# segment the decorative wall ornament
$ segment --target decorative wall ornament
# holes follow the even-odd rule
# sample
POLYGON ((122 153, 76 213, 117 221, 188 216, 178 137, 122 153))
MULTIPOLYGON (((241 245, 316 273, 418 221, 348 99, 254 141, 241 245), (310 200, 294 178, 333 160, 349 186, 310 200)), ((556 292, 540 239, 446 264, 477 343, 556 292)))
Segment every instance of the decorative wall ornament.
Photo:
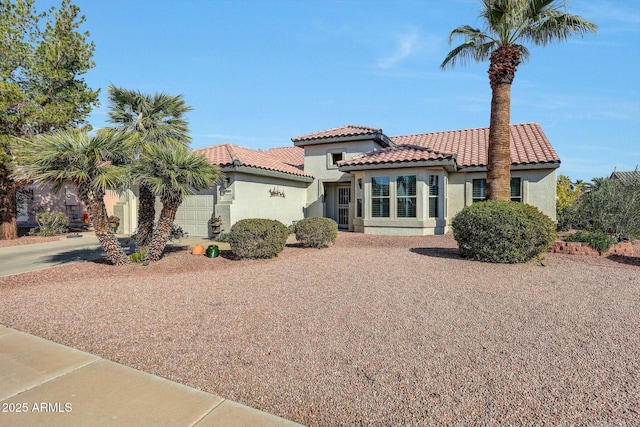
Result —
POLYGON ((273 197, 280 197, 285 198, 286 196, 284 192, 285 191, 281 191, 276 187, 275 187, 271 190, 269 190, 270 196, 273 197))

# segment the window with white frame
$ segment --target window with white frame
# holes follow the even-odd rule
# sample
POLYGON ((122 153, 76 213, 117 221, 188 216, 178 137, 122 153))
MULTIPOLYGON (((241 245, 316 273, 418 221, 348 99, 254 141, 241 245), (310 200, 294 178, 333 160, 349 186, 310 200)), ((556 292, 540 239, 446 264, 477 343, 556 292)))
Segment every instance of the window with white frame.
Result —
POLYGON ((440 194, 439 175, 429 175, 429 218, 437 218, 439 209, 438 208, 439 192, 440 194))
POLYGON ((397 218, 416 218, 416 203, 417 199, 416 190, 416 175, 406 175, 404 176, 397 176, 396 181, 397 214, 397 218))
POLYGON ((363 180, 362 178, 358 178, 356 182, 356 217, 358 218, 362 218, 363 200, 362 196, 363 194, 363 180))
POLYGON ((475 203, 484 201, 486 197, 486 179, 472 179, 472 203, 475 203))
POLYGON ((373 218, 388 218, 390 215, 390 178, 387 176, 383 176, 379 177, 371 177, 371 213, 373 218))
POLYGON ((511 201, 520 202, 522 202, 522 179, 519 177, 511 177, 510 184, 510 193, 511 201))

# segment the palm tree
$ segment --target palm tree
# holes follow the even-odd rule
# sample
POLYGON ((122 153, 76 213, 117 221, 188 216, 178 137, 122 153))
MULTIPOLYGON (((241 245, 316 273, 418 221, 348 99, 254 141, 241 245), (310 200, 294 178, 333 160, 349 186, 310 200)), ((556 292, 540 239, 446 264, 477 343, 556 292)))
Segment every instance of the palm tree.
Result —
POLYGON ((529 51, 520 43, 524 42, 544 46, 550 42, 566 40, 570 36, 597 32, 597 26, 578 16, 564 13, 565 3, 554 0, 482 0, 482 8, 480 16, 486 28, 482 30, 466 25, 456 28, 450 33, 449 40, 450 45, 455 37, 460 36, 464 38, 464 42, 450 51, 442 63, 441 68, 454 67, 458 61, 464 63, 472 60, 477 62, 489 60, 489 78, 492 91, 487 174, 487 199, 510 200, 510 91, 518 64, 529 59, 529 51))
MULTIPOLYGON (((187 146, 190 142, 188 123, 183 116, 192 109, 184 103, 183 95, 173 96, 162 93, 149 95, 136 91, 108 86, 108 96, 110 109, 109 116, 109 121, 116 124, 115 129, 129 133, 128 147, 130 151, 130 159, 137 160, 147 145, 166 144, 177 146, 187 146)), ((142 251, 150 245, 155 219, 155 197, 147 182, 143 180, 139 182, 139 207, 138 212, 137 247, 142 251)))
POLYGON ((65 184, 70 183, 77 185, 79 196, 86 206, 96 234, 109 260, 116 265, 124 265, 130 262, 107 221, 107 212, 104 202, 105 190, 110 189, 122 189, 126 184, 128 173, 126 169, 118 166, 122 159, 123 139, 112 133, 102 132, 92 135, 80 130, 64 130, 46 134, 41 134, 29 139, 19 139, 12 149, 18 166, 15 173, 17 178, 31 180, 52 185, 52 190, 56 192, 61 190, 65 184))
POLYGON ((186 195, 209 188, 213 185, 220 175, 218 167, 210 164, 203 155, 194 153, 184 146, 177 144, 157 144, 145 146, 139 161, 133 169, 133 175, 134 182, 145 182, 154 195, 158 195, 162 203, 162 208, 157 226, 152 237, 145 261, 156 261, 160 259, 170 235, 177 211, 186 195))

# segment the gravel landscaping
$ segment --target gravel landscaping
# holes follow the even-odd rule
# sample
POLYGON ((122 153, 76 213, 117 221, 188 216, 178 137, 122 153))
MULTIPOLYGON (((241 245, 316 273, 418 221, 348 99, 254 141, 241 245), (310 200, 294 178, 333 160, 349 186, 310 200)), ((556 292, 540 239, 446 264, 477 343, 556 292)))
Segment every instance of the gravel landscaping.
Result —
POLYGON ((151 266, 114 267, 101 262, 87 262, 0 279, 0 323, 311 426, 362 425, 388 426, 423 425, 638 425, 640 412, 640 249, 637 244, 635 257, 609 258, 546 254, 546 267, 534 262, 521 265, 493 265, 459 259, 453 236, 393 237, 340 233, 335 246, 321 250, 289 246, 274 260, 234 261, 227 252, 215 259, 191 255, 188 248, 175 247, 162 261, 151 266))

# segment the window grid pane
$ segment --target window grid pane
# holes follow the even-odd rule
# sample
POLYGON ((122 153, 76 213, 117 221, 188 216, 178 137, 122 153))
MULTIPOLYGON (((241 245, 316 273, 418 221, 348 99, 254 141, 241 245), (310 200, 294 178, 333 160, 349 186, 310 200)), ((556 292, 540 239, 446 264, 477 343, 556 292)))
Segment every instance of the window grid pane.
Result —
POLYGON ((389 218, 389 198, 373 198, 372 201, 372 217, 381 218, 389 218))
POLYGON ((439 195, 439 176, 435 175, 430 175, 429 178, 429 192, 430 196, 435 196, 439 195))
POLYGON ((511 199, 512 201, 521 202, 522 200, 521 185, 521 178, 519 177, 512 177, 510 183, 510 193, 511 199))
POLYGON ((434 197, 430 197, 429 200, 429 217, 432 218, 436 218, 438 215, 438 199, 434 197))
POLYGON ((472 195, 473 203, 484 201, 486 197, 486 179, 473 179, 472 184, 473 188, 472 191, 472 195))
POLYGON ((439 175, 429 175, 429 195, 428 206, 429 210, 428 214, 429 218, 438 218, 438 211, 439 187, 439 175))
POLYGON ((402 218, 416 218, 416 197, 402 197, 398 198, 397 209, 397 217, 402 218))
POLYGON ((416 176, 400 176, 396 178, 397 190, 397 197, 409 197, 416 196, 416 176))
POLYGON ((372 177, 372 197, 389 197, 389 177, 372 177))

